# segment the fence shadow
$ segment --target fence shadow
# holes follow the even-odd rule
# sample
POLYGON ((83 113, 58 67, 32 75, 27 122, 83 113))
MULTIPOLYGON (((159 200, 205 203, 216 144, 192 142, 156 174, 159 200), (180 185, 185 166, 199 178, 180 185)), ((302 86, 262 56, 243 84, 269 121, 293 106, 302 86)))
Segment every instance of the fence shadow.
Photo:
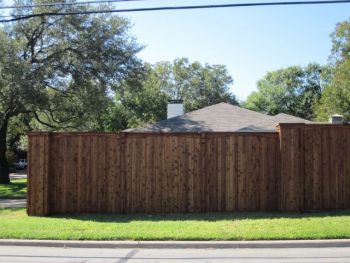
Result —
POLYGON ((350 216, 350 210, 342 210, 340 211, 304 212, 289 213, 277 212, 235 212, 199 213, 177 214, 163 214, 165 215, 157 214, 89 214, 55 214, 48 216, 52 218, 59 218, 72 219, 84 221, 107 222, 125 223, 133 221, 159 222, 162 221, 199 221, 212 222, 224 220, 244 220, 248 219, 252 220, 265 219, 297 219, 301 218, 305 219, 310 218, 318 218, 342 216, 350 216))

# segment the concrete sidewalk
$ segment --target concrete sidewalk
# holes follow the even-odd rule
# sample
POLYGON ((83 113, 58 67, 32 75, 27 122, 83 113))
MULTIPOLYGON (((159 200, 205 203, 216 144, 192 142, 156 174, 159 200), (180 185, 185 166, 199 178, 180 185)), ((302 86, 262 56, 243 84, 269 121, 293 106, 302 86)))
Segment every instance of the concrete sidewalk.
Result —
POLYGON ((24 172, 22 173, 11 173, 10 176, 10 180, 25 179, 27 178, 27 174, 24 172))
POLYGON ((181 249, 185 248, 202 249, 207 249, 214 248, 218 249, 231 248, 318 248, 341 247, 350 247, 350 239, 328 240, 289 240, 267 241, 74 241, 52 240, 28 240, 4 239, 0 241, 0 246, 26 246, 49 247, 60 247, 83 248, 119 248, 134 249, 138 248, 147 249, 181 249))
POLYGON ((7 208, 25 208, 26 206, 27 200, 25 199, 0 199, 0 209, 7 208))

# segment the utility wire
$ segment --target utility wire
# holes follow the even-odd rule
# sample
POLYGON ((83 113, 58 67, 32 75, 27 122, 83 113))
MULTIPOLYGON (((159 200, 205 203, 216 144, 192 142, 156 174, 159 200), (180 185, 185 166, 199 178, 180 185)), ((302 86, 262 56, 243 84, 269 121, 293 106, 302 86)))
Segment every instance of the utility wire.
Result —
POLYGON ((158 7, 142 8, 120 9, 95 10, 91 10, 70 12, 45 12, 34 14, 19 16, 9 19, 4 20, 0 20, 0 23, 17 21, 36 17, 51 16, 57 16, 80 15, 89 14, 112 13, 140 12, 158 11, 171 10, 178 10, 201 9, 224 8, 244 7, 279 6, 302 5, 310 5, 333 4, 343 4, 350 3, 350 0, 335 0, 331 1, 325 0, 319 1, 308 1, 274 2, 246 3, 230 4, 205 5, 185 6, 168 6, 158 7))
POLYGON ((91 1, 71 2, 65 2, 59 3, 61 2, 55 3, 47 3, 31 5, 14 5, 0 6, 0 9, 15 9, 30 8, 41 7, 60 6, 66 6, 85 5, 94 4, 113 3, 128 2, 145 1, 143 0, 93 0, 95 1, 91 1))

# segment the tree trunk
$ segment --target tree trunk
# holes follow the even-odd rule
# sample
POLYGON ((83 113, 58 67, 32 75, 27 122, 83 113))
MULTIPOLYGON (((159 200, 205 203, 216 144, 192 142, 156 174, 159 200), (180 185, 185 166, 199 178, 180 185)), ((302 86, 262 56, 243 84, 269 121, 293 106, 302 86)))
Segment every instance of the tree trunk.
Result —
POLYGON ((6 144, 7 131, 8 125, 8 120, 4 120, 4 121, 0 128, 0 183, 3 184, 8 184, 10 183, 9 170, 8 164, 6 156, 7 147, 6 144))

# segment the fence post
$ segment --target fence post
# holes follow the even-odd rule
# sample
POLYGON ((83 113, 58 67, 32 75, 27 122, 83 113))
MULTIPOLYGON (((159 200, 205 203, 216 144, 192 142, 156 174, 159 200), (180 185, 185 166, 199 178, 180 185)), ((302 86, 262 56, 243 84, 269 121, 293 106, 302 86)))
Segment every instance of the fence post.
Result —
POLYGON ((305 124, 301 123, 290 124, 280 123, 277 128, 279 133, 281 156, 281 164, 280 166, 281 170, 280 177, 281 175, 280 186, 280 211, 304 211, 304 179, 305 175, 304 170, 304 134, 305 124))
POLYGON ((50 168, 50 143, 51 133, 45 132, 41 132, 39 133, 29 133, 28 136, 28 171, 27 169, 28 178, 27 211, 28 215, 39 216, 47 215, 50 211, 49 202, 49 192, 50 184, 49 180, 50 168))

